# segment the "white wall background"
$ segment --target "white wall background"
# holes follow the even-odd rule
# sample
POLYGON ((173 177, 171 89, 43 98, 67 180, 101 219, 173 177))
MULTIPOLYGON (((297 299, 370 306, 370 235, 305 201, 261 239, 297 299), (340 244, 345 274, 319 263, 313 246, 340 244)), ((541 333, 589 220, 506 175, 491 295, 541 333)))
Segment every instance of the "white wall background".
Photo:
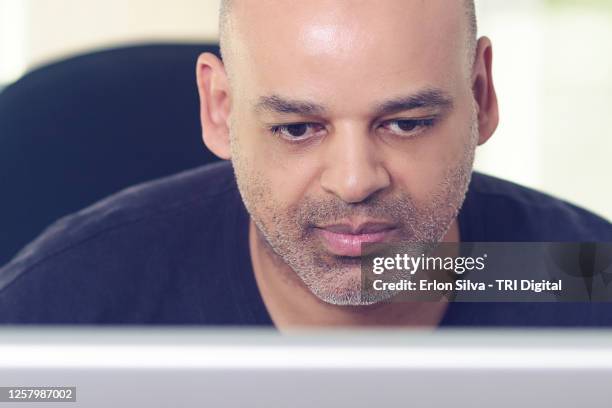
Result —
POLYGON ((494 72, 500 104, 501 122, 499 129, 489 143, 481 148, 477 156, 477 168, 489 173, 540 189, 588 208, 612 220, 612 127, 609 123, 612 117, 612 0, 576 1, 572 5, 563 7, 547 7, 544 1, 528 0, 480 0, 479 5, 481 34, 492 37, 494 45, 494 72))
MULTIPOLYGON (((500 100, 501 126, 492 140, 477 153, 477 169, 551 193, 588 208, 612 219, 612 173, 609 169, 612 153, 612 86, 612 8, 604 5, 612 0, 598 0, 598 7, 577 0, 574 7, 548 7, 543 0, 480 0, 478 4, 481 34, 490 36, 494 42, 495 64, 494 71, 500 100)), ((218 0, 0 0, 0 83, 14 80, 27 68, 78 52, 130 42, 164 40, 197 41, 216 38, 218 0)))
MULTIPOLYGON (((0 0, 0 66, 31 67, 78 52, 130 42, 165 40, 192 41, 213 40, 217 37, 218 0, 0 0)), ((0 81, 13 79, 18 71, 14 69, 9 70, 7 75, 0 67, 0 81)))

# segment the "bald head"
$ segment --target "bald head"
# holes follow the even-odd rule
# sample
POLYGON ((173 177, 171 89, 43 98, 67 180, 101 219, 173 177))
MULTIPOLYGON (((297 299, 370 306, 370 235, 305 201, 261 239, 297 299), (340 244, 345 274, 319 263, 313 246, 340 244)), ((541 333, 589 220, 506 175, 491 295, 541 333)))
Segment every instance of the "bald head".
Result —
POLYGON ((201 54, 197 66, 203 136, 207 147, 222 159, 231 159, 239 191, 252 220, 253 242, 260 242, 275 268, 266 279, 299 279, 310 292, 326 302, 337 305, 362 305, 382 300, 361 298, 361 270, 357 259, 361 251, 359 240, 347 239, 337 227, 367 223, 386 225, 385 241, 439 242, 452 227, 467 190, 476 146, 487 141, 497 126, 497 104, 491 78, 492 45, 486 36, 477 41, 473 0, 300 0, 223 0, 221 11, 221 43, 224 61, 209 53, 201 54))
MULTIPOLYGON (((468 29, 466 36, 466 41, 468 53, 468 60, 473 61, 476 48, 478 29, 478 27, 474 0, 457 0, 462 2, 468 29)), ((229 34, 228 29, 231 12, 234 4, 234 0, 221 0, 220 4, 219 21, 219 33, 221 49, 224 56, 228 54, 229 40, 229 34)))

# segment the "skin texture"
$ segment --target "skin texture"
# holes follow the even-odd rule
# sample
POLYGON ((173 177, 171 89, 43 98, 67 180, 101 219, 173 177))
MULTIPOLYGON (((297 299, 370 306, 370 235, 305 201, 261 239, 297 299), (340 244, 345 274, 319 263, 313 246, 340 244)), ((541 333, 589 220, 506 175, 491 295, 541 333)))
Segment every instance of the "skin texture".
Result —
POLYGON ((463 3, 444 0, 387 0, 379 2, 350 0, 310 0, 306 2, 247 0, 234 4, 226 25, 225 65, 210 53, 199 58, 197 70, 205 144, 219 157, 231 160, 244 203, 251 216, 250 245, 253 267, 262 297, 277 326, 380 324, 436 325, 443 313, 445 304, 393 304, 382 302, 387 296, 361 296, 359 258, 336 255, 321 234, 335 224, 360 225, 368 221, 389 226, 385 240, 419 242, 460 241, 456 219, 470 179, 476 146, 487 141, 498 125, 497 103, 491 77, 492 50, 489 39, 481 38, 475 50, 465 50, 470 30, 463 3))

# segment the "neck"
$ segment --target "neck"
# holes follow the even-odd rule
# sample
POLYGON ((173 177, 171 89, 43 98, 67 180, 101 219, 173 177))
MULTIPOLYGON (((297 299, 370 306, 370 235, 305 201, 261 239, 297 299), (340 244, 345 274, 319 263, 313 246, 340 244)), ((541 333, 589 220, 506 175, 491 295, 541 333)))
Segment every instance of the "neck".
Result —
MULTIPOLYGON (((255 278, 264 303, 276 327, 281 331, 293 329, 308 328, 376 327, 404 327, 433 328, 439 325, 448 305, 445 301, 437 302, 411 302, 383 303, 365 306, 336 306, 324 302, 311 293, 296 274, 269 246, 251 219, 249 227, 249 245, 255 278)), ((459 242, 460 238, 458 225, 455 219, 442 242, 459 242)))

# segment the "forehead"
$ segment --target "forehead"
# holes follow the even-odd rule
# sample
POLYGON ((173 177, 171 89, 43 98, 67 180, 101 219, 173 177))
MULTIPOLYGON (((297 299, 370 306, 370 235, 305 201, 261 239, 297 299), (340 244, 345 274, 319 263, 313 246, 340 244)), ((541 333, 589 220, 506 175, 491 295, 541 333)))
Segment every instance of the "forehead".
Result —
POLYGON ((333 103, 347 98, 356 103, 389 96, 394 93, 407 92, 433 86, 450 90, 464 76, 467 36, 467 25, 462 0, 312 0, 296 2, 283 0, 243 0, 235 3, 230 24, 232 70, 241 89, 252 94, 272 93, 290 97, 302 97, 333 103))

